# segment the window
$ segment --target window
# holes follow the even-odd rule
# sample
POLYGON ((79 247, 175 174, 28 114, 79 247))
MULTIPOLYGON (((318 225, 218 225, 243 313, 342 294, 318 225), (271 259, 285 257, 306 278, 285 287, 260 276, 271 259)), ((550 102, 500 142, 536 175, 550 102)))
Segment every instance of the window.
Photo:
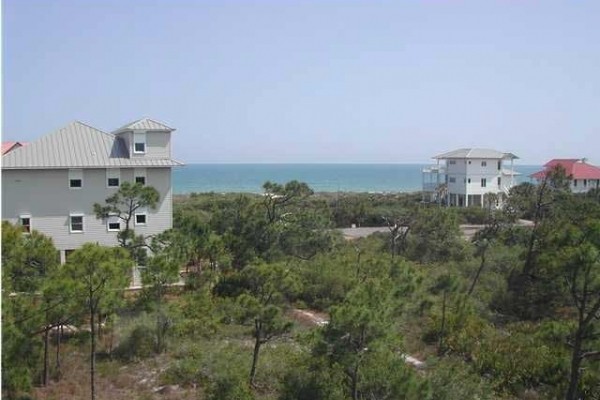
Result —
POLYGON ((120 181, 120 170, 118 169, 107 169, 107 187, 112 188, 119 187, 120 181))
POLYGON ((69 188, 74 189, 78 189, 82 188, 83 184, 83 171, 80 169, 70 169, 68 172, 69 184, 69 188))
POLYGON ((586 187, 587 185, 587 179, 584 179, 583 182, 583 186, 586 187))
POLYGON ((136 213, 135 216, 135 224, 138 225, 145 225, 147 220, 147 216, 146 213, 136 213))
POLYGON ((498 186, 501 186, 501 177, 499 177, 498 176, 497 181, 498 186))
POLYGON ((21 215, 19 218, 19 224, 21 228, 24 233, 30 233, 31 231, 31 216, 29 215, 21 215))
POLYGON ((573 186, 576 187, 577 187, 577 179, 573 180, 573 186))
POLYGON ((481 187, 486 187, 486 178, 482 178, 481 181, 481 187))
POLYGON ((134 171, 134 177, 135 183, 140 183, 141 185, 145 185, 146 183, 146 169, 144 168, 135 168, 134 171))
POLYGON ((455 165, 456 163, 456 161, 454 160, 449 160, 449 165, 455 165))
POLYGON ((469 166, 471 163, 470 159, 468 162, 469 166))
POLYGON ((468 178, 467 181, 470 185, 471 182, 471 178, 468 178))
POLYGON ((116 216, 110 216, 107 220, 107 230, 110 231, 119 231, 120 229, 120 219, 119 217, 115 215, 116 216))
POLYGON ((83 220, 83 215, 77 214, 71 214, 70 217, 70 232, 73 233, 81 233, 84 231, 83 220))
POLYGON ((139 154, 144 154, 146 151, 146 134, 144 133, 134 133, 134 153, 139 154))
POLYGON ((450 183, 454 183, 456 182, 456 178, 454 177, 450 177, 449 180, 450 183))
POLYGON ((497 169, 500 170, 501 170, 501 167, 502 163, 500 159, 497 163, 497 169))
POLYGON ((481 164, 482 167, 486 167, 487 166, 487 162, 486 161, 482 161, 481 164))

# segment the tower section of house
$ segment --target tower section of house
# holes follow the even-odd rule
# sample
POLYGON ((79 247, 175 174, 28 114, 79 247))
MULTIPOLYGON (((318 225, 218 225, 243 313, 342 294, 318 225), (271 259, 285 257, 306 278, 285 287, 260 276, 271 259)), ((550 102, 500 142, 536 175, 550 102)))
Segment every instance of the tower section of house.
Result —
POLYGON ((423 186, 424 200, 437 201, 446 205, 462 207, 473 206, 485 206, 485 194, 491 194, 497 195, 498 201, 497 206, 501 205, 503 195, 508 194, 509 190, 515 183, 515 176, 519 175, 514 170, 514 160, 519 158, 511 153, 505 153, 490 149, 464 148, 441 154, 433 157, 437 161, 437 165, 423 169, 423 186))
POLYGON ((554 159, 545 164, 544 169, 531 175, 531 177, 539 181, 543 180, 551 170, 559 166, 563 168, 570 181, 570 188, 573 193, 584 193, 590 190, 600 188, 600 167, 595 166, 587 163, 587 159, 554 159))
POLYGON ((93 210, 93 203, 103 204, 105 199, 115 194, 124 181, 155 187, 160 195, 156 208, 139 210, 133 217, 133 227, 138 234, 154 235, 172 227, 172 194, 171 171, 173 166, 183 165, 171 158, 171 135, 174 129, 156 121, 145 118, 124 126, 113 133, 108 133, 76 121, 23 147, 14 150, 2 157, 2 219, 22 226, 24 231, 35 229, 52 238, 64 261, 69 252, 89 241, 109 246, 117 245, 117 232, 124 228, 124 223, 116 217, 97 219, 93 210))

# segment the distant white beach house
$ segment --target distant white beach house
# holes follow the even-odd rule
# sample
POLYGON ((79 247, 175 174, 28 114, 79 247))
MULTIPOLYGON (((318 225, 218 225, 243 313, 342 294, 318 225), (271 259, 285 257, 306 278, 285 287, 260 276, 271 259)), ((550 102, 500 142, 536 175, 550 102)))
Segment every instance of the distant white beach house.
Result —
POLYGON ((497 206, 501 206, 503 195, 507 195, 510 189, 515 183, 515 176, 519 175, 514 169, 514 160, 519 158, 511 153, 505 153, 490 149, 470 148, 463 148, 438 155, 434 157, 438 164, 423 169, 423 201, 439 202, 449 206, 467 207, 472 206, 484 207, 486 194, 495 194, 498 198, 497 206))
POLYGON ((93 211, 93 203, 101 203, 117 191, 122 182, 137 182, 154 187, 160 192, 160 198, 155 210, 138 210, 134 219, 136 233, 147 235, 156 234, 172 227, 172 201, 171 168, 183 164, 171 159, 171 134, 175 129, 154 120, 145 118, 123 126, 112 133, 108 133, 76 121, 25 146, 13 150, 2 157, 2 219, 21 225, 25 232, 35 229, 51 237, 60 252, 61 263, 65 261, 67 254, 88 241, 110 246, 117 245, 116 233, 125 226, 117 217, 104 220, 97 219, 93 211))

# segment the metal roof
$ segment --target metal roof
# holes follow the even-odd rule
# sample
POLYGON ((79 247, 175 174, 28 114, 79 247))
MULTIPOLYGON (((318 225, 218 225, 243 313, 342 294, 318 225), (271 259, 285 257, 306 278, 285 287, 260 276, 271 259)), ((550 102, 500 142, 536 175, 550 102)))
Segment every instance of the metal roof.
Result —
POLYGON ((113 134, 107 133, 78 121, 76 121, 27 145, 2 156, 2 169, 76 168, 127 167, 166 167, 184 164, 169 158, 158 158, 140 157, 130 158, 124 142, 113 134))
POLYGON ((170 131, 174 131, 175 129, 155 120, 148 118, 144 118, 132 122, 123 126, 115 131, 116 132, 126 131, 133 130, 147 130, 170 131))
POLYGON ((444 153, 433 157, 435 159, 517 159, 518 157, 511 153, 505 153, 490 149, 474 148, 464 148, 444 153))
POLYGON ((25 142, 2 142, 2 155, 3 155, 22 146, 26 144, 25 142))
POLYGON ((600 179, 600 167, 589 164, 583 159, 553 159, 544 165, 544 170, 537 172, 529 176, 538 180, 542 180, 551 170, 559 165, 565 169, 566 175, 573 179, 600 179))

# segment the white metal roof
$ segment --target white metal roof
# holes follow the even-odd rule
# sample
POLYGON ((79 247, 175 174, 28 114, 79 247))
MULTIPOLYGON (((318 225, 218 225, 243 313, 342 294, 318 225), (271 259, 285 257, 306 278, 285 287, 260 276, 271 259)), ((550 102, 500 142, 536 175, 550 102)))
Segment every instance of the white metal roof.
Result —
POLYGON ((511 153, 505 153, 490 149, 474 148, 462 148, 435 156, 434 159, 517 159, 517 156, 511 153))
POLYGON ((78 121, 76 121, 56 131, 11 152, 2 157, 2 169, 77 168, 126 167, 163 167, 184 165, 180 162, 167 158, 136 157, 130 158, 124 142, 113 134, 107 133, 78 121))
POLYGON ((175 129, 155 120, 148 118, 144 118, 137 120, 127 124, 116 130, 115 132, 118 132, 132 130, 147 130, 168 131, 170 132, 175 130, 175 129))

